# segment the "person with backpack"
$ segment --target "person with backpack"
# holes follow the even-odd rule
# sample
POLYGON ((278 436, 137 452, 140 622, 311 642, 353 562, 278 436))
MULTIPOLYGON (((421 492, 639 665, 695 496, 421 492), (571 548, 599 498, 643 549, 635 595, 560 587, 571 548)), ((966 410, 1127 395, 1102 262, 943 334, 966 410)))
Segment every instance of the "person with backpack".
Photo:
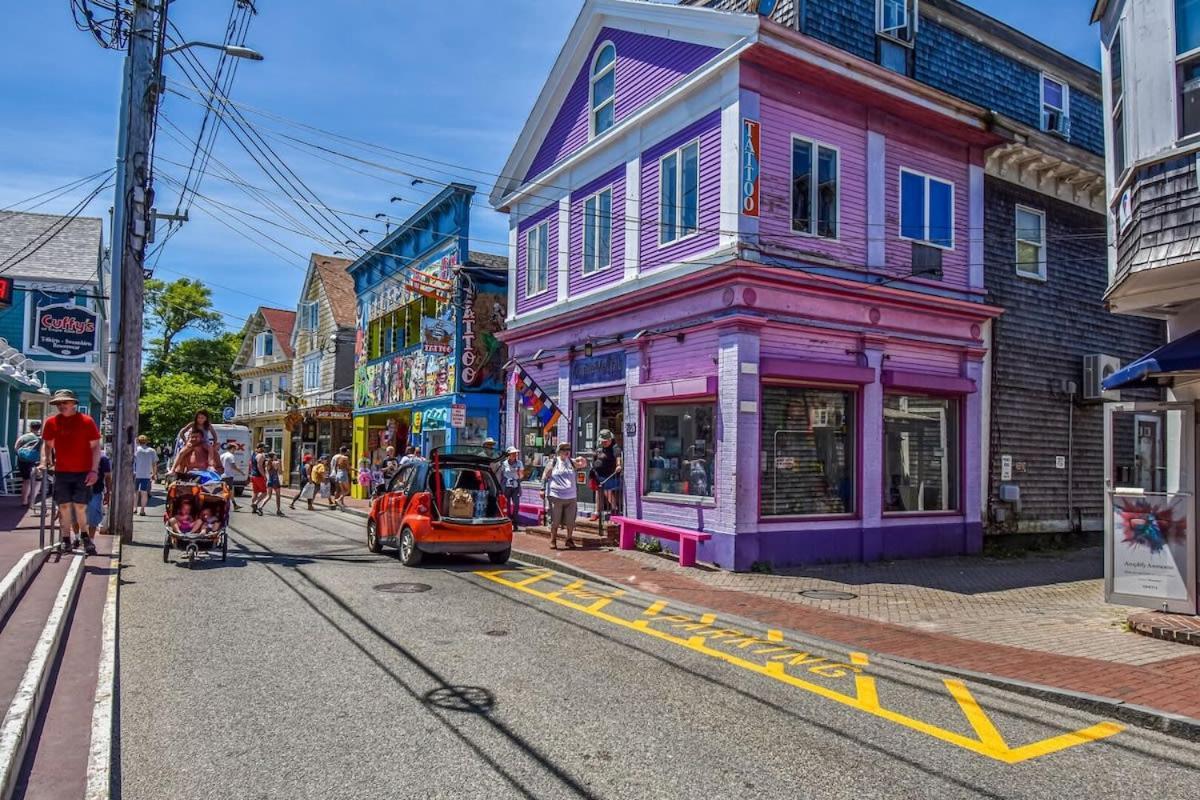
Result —
POLYGON ((22 481, 22 503, 27 507, 31 505, 34 497, 37 483, 33 478, 33 471, 40 460, 43 441, 41 436, 42 422, 34 419, 29 425, 30 431, 19 437, 14 444, 14 449, 17 459, 17 469, 22 481))

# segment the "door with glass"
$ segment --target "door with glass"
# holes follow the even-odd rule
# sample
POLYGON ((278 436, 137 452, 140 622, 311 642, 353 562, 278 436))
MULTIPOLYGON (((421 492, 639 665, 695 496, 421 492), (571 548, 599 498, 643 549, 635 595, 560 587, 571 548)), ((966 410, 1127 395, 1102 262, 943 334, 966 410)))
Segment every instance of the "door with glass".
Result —
MULTIPOLYGON (((600 399, 589 399, 576 401, 574 420, 574 456, 581 456, 590 463, 594 452, 598 447, 598 434, 600 427, 600 399)), ((587 484, 586 472, 583 472, 584 480, 577 485, 579 507, 580 511, 590 513, 595 510, 595 494, 587 484)))

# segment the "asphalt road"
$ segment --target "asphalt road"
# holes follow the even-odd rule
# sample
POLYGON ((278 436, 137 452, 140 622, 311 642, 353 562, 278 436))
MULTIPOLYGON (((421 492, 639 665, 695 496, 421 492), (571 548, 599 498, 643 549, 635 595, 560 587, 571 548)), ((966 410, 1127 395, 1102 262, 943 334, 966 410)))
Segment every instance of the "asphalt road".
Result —
POLYGON ((138 522, 135 545, 125 547, 120 614, 119 795, 126 800, 213 798, 957 798, 978 797, 1193 798, 1200 783, 1200 746, 1139 729, 1107 725, 1101 718, 979 686, 948 683, 936 674, 854 655, 785 634, 752 628, 539 569, 494 568, 483 558, 443 557, 414 570, 366 551, 361 518, 297 510, 285 519, 236 514, 228 562, 202 562, 193 569, 161 561, 161 525, 149 517, 138 522), (398 593, 396 583, 422 584, 426 591, 398 593))

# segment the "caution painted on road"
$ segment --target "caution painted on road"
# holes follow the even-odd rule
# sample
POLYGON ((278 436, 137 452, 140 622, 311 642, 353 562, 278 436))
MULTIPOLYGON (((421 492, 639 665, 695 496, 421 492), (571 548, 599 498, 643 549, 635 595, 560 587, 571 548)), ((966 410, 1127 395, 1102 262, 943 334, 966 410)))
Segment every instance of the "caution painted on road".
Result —
POLYGON ((479 571, 478 576, 503 586, 738 667, 1002 763, 1016 764, 1112 736, 1125 729, 1111 720, 1017 746, 1009 743, 963 681, 943 679, 949 697, 961 710, 971 734, 953 730, 889 708, 881 700, 876 676, 871 674, 869 658, 865 653, 848 652, 843 660, 787 643, 781 631, 768 629, 762 634, 723 624, 715 614, 697 614, 671 609, 667 601, 635 601, 622 590, 573 579, 549 569, 524 568, 479 571))

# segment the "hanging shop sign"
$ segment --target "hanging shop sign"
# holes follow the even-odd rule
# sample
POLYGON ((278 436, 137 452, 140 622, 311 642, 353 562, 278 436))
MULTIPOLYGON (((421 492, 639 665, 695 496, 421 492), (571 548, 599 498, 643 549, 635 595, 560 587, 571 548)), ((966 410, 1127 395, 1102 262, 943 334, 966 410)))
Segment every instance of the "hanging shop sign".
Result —
POLYGON ((425 353, 436 353, 447 354, 452 352, 454 328, 452 320, 430 317, 422 317, 421 325, 422 333, 422 346, 425 353))
POLYGON ((462 365, 461 376, 464 389, 497 389, 503 385, 503 346, 495 334, 503 328, 506 314, 507 292, 480 291, 474 282, 468 282, 463 289, 462 338, 462 365))
POLYGON ((98 324, 98 315, 87 308, 70 302, 37 307, 33 328, 32 348, 61 357, 75 358, 96 352, 98 324))
POLYGON ((758 122, 750 119, 742 119, 742 146, 740 175, 741 191, 741 211, 744 216, 759 217, 760 203, 760 127, 758 122))
POLYGON ((422 420, 422 429, 426 431, 437 430, 443 430, 447 428, 449 422, 450 408, 445 406, 426 409, 423 413, 422 420))
POLYGON ((340 406, 323 406, 312 409, 308 412, 314 419, 321 420, 349 420, 353 417, 351 410, 340 406))
POLYGON ((573 388, 593 384, 624 382, 625 378, 626 361, 624 351, 619 351, 590 357, 578 358, 571 362, 571 381, 573 388))

